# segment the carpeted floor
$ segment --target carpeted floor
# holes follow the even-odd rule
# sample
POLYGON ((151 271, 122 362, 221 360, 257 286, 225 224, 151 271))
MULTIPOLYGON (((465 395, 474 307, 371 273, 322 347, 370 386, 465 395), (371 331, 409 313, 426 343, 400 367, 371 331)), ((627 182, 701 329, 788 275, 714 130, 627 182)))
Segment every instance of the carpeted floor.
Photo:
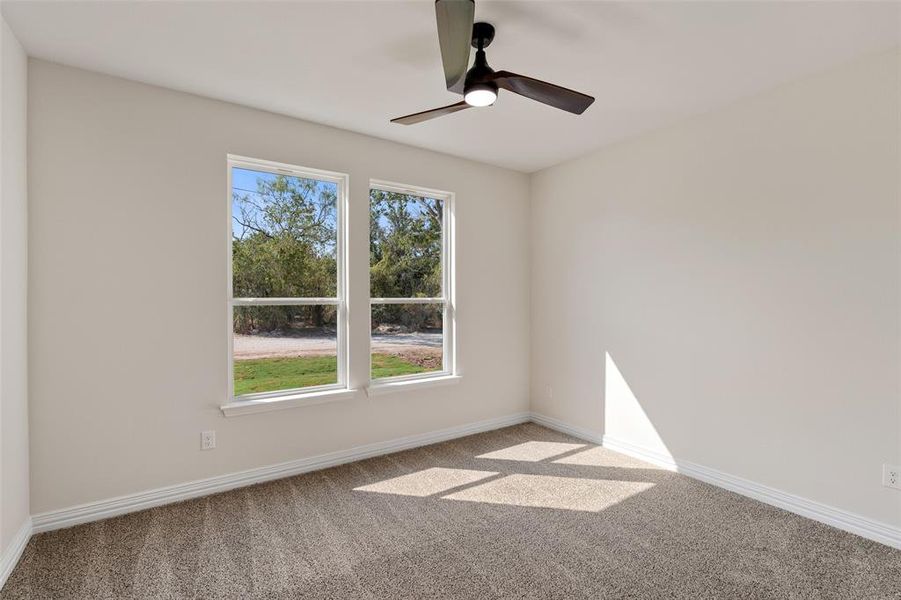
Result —
POLYGON ((901 598, 901 552, 539 427, 527 424, 33 537, 0 598, 222 598, 459 599, 520 598, 548 599, 679 598, 901 598))

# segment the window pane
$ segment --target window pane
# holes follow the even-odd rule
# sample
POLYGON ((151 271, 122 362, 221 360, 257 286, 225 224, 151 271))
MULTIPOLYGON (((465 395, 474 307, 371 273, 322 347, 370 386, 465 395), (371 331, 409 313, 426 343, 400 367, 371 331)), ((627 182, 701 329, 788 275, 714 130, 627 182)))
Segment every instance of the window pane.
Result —
POLYGON ((335 297, 337 280, 337 184, 311 179, 232 167, 233 297, 335 297))
POLYGON ((234 379, 235 395, 284 390, 337 383, 337 340, 336 307, 327 305, 305 306, 234 306, 234 379))
POLYGON ((442 296, 442 256, 442 228, 443 200, 372 189, 370 193, 370 269, 371 297, 380 298, 436 297, 442 296))
POLYGON ((432 372, 443 371, 443 304, 388 304, 372 306, 371 320, 372 330, 371 344, 372 374, 373 379, 432 372))

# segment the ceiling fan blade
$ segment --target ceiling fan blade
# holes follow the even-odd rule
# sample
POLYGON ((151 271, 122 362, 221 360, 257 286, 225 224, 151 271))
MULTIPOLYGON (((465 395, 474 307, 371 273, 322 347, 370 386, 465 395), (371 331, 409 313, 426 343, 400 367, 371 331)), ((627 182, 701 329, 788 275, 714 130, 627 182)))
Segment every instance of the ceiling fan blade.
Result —
POLYGON ((506 71, 497 71, 492 78, 499 87, 537 101, 574 114, 581 114, 595 101, 593 97, 553 84, 525 76, 506 71))
POLYGON ((462 94, 467 70, 468 70, 472 38, 474 15, 474 0, 436 0, 435 5, 439 42, 444 71, 448 90, 462 94))
POLYGON ((463 101, 454 104, 438 108, 424 111, 397 118, 391 120, 392 123, 398 123, 406 125, 411 125, 453 113, 470 107, 470 105, 463 101))

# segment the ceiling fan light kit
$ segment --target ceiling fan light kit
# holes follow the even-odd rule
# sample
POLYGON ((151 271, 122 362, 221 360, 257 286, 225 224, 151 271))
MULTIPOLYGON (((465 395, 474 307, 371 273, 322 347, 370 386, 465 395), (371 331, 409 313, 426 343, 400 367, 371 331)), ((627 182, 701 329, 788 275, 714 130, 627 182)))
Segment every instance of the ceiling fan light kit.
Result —
POLYGON ((394 123, 410 125, 469 108, 491 106, 496 100, 500 88, 574 114, 582 114, 594 101, 593 97, 553 84, 506 71, 495 71, 488 65, 485 50, 494 39, 495 29, 490 23, 474 22, 474 0, 435 0, 439 42, 447 89, 463 95, 463 101, 450 105, 392 119, 394 123), (472 67, 468 69, 470 46, 476 48, 476 56, 472 67))
POLYGON ((469 106, 476 107, 483 107, 492 105, 497 100, 497 86, 489 83, 475 84, 465 91, 464 96, 464 100, 469 106))

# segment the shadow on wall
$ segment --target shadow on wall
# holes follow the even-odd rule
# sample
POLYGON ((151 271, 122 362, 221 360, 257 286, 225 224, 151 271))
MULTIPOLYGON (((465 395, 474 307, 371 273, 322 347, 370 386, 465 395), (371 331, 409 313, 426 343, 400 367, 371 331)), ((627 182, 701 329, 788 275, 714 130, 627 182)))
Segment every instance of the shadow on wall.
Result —
POLYGON ((609 352, 605 352, 605 380, 604 409, 605 437, 620 441, 624 441, 661 454, 670 459, 674 459, 670 451, 609 352))

